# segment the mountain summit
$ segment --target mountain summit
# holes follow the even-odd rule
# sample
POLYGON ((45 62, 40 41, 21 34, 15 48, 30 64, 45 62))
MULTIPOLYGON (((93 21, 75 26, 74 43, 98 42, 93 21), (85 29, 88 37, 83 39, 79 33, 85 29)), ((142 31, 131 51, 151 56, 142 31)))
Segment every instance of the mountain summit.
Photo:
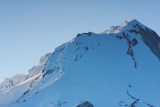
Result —
MULTIPOLYGON (((160 59, 160 41, 159 43, 160 39, 159 37, 156 33, 156 32, 145 26, 135 19, 129 22, 127 21, 119 26, 111 26, 110 29, 107 30, 102 33, 107 34, 114 34, 122 32, 128 32, 137 34, 141 34, 139 35, 143 38, 142 39, 146 45, 150 48, 153 53, 160 59)), ((124 37, 124 34, 123 35, 124 37)))
POLYGON ((36 66, 29 70, 29 74, 25 76, 24 75, 25 79, 21 79, 20 78, 21 82, 11 86, 8 88, 1 88, 7 86, 8 82, 4 81, 0 88, 0 107, 69 107, 159 107, 160 103, 160 84, 159 86, 160 80, 160 66, 160 37, 156 33, 156 32, 145 26, 136 20, 135 19, 129 22, 126 22, 118 26, 113 26, 107 30, 102 33, 98 34, 91 32, 79 34, 72 40, 57 47, 53 53, 44 55, 41 59, 39 65, 36 66))

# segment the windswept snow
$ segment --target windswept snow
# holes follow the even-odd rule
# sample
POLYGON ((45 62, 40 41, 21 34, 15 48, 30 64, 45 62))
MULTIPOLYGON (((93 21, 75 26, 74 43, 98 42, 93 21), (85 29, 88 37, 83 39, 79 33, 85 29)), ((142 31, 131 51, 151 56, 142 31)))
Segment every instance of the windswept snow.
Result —
POLYGON ((112 26, 107 30, 102 33, 105 34, 114 34, 118 33, 129 30, 135 29, 134 26, 134 25, 138 24, 139 25, 143 28, 147 28, 150 29, 139 22, 135 19, 131 21, 130 22, 126 21, 125 22, 118 26, 112 26))
POLYGON ((42 73, 40 73, 24 81, 17 85, 18 86, 19 86, 28 82, 38 77, 39 77, 40 80, 42 77, 42 73))
POLYGON ((0 93, 3 92, 4 92, 12 88, 23 81, 25 81, 27 75, 19 74, 16 75, 11 78, 6 78, 0 85, 0 93))
POLYGON ((39 81, 36 80, 40 80, 42 77, 42 73, 41 73, 39 74, 38 74, 34 76, 33 77, 26 80, 15 86, 11 89, 5 92, 0 93, 0 106, 3 106, 4 107, 11 104, 16 102, 18 103, 19 98, 20 98, 29 92, 32 87, 33 86, 31 86, 34 81, 35 83, 39 81))

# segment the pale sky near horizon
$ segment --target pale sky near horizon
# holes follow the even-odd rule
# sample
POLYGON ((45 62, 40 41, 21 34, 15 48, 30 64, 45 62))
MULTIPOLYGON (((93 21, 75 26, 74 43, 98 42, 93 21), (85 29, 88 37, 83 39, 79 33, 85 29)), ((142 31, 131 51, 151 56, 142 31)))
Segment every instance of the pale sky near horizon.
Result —
POLYGON ((133 19, 136 19, 145 25, 154 30, 160 35, 160 13, 159 15, 160 7, 160 0, 0 0, 0 52, 0 82, 4 80, 5 77, 10 77, 18 73, 26 73, 33 66, 37 64, 39 60, 42 55, 49 52, 53 52, 55 48, 63 43, 68 41, 75 37, 79 33, 92 31, 93 32, 98 33, 102 32, 108 28, 113 25, 118 25, 127 20, 129 21, 133 19))

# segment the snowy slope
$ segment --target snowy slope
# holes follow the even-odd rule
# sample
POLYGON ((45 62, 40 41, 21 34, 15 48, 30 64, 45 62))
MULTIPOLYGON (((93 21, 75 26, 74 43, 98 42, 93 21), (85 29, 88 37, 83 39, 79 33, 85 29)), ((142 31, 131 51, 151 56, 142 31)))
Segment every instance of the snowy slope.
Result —
POLYGON ((0 82, 0 93, 3 92, 10 90, 10 89, 24 81, 40 73, 44 68, 45 64, 47 60, 50 55, 50 53, 48 53, 46 54, 40 58, 40 60, 38 64, 38 65, 33 67, 29 70, 27 75, 25 74, 20 74, 14 75, 14 76, 10 78, 6 78, 1 84, 0 82))
POLYGON ((10 78, 6 78, 0 85, 0 106, 7 106, 11 104, 16 102, 18 103, 21 98, 22 97, 30 91, 28 90, 31 90, 33 86, 37 84, 41 79, 43 75, 42 76, 42 72, 45 66, 45 64, 47 60, 50 55, 50 53, 48 53, 41 57, 41 58, 38 65, 33 67, 29 70, 27 75, 23 74, 18 74, 10 78))
POLYGON ((143 25, 136 20, 132 20, 123 24, 119 26, 113 27, 100 34, 93 33, 91 32, 87 33, 79 34, 72 40, 66 43, 55 49, 55 51, 51 54, 49 56, 45 62, 41 74, 38 75, 39 78, 35 85, 30 88, 22 88, 25 87, 29 87, 30 81, 35 79, 36 77, 24 82, 11 90, 7 93, 12 93, 17 91, 19 95, 18 97, 10 100, 9 98, 8 94, 3 93, 4 96, 0 95, 0 107, 2 104, 3 98, 9 99, 7 102, 12 101, 12 103, 3 104, 3 106, 16 107, 83 107, 151 107, 159 107, 160 103, 160 85, 159 87, 160 80, 159 75, 160 77, 160 62, 159 60, 160 56, 159 51, 160 53, 160 39, 156 33, 152 30, 143 25), (26 91, 22 92, 22 89, 29 89, 26 91))
POLYGON ((22 74, 18 74, 16 75, 11 78, 6 78, 0 85, 0 92, 4 92, 8 90, 22 82, 25 81, 26 77, 26 75, 22 74))

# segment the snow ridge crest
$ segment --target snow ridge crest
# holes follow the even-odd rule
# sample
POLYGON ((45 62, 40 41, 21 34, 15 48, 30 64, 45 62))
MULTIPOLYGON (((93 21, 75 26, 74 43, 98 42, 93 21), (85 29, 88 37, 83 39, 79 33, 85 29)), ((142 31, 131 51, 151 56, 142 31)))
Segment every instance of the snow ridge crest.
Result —
POLYGON ((134 19, 130 21, 131 22, 125 21, 125 22, 118 26, 112 26, 107 30, 106 30, 103 32, 101 33, 106 34, 113 34, 118 33, 124 30, 129 30, 134 29, 134 25, 138 24, 139 25, 143 28, 146 28, 146 26, 145 26, 138 21, 139 20, 134 19))

